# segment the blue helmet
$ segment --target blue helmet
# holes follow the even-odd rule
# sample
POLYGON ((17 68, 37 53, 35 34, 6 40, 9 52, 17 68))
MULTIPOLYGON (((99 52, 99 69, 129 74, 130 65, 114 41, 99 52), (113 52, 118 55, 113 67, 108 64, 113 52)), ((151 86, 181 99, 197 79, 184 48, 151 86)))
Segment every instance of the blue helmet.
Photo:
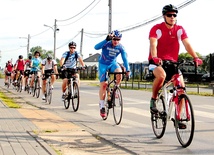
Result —
POLYGON ((122 38, 122 34, 117 30, 114 30, 113 32, 112 30, 113 38, 116 38, 121 39, 122 38))

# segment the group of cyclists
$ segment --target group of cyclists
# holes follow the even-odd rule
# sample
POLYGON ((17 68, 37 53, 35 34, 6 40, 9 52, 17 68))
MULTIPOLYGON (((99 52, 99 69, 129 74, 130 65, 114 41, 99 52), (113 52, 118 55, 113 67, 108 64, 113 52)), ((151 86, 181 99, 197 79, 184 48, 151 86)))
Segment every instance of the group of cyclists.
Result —
POLYGON ((54 75, 52 77, 51 85, 53 89, 53 85, 56 78, 56 75, 58 75, 57 64, 55 60, 53 60, 51 55, 47 54, 46 58, 43 61, 40 57, 40 53, 39 51, 35 51, 33 55, 29 55, 27 60, 24 60, 22 55, 19 55, 18 60, 17 59, 14 65, 13 65, 11 60, 8 60, 8 62, 6 64, 4 72, 5 72, 5 85, 8 85, 10 81, 8 81, 8 77, 10 77, 11 81, 11 83, 15 86, 16 86, 18 77, 21 76, 22 76, 21 80, 22 86, 21 90, 26 90, 26 86, 29 85, 30 89, 29 92, 32 93, 33 86, 35 77, 35 75, 38 75, 42 80, 42 86, 39 86, 42 88, 43 96, 42 98, 44 101, 45 97, 45 87, 46 83, 47 73, 52 73, 53 71, 54 75), (28 78, 31 78, 30 83, 28 83, 28 78))
MULTIPOLYGON (((177 25, 177 19, 178 9, 174 5, 170 4, 166 5, 162 8, 162 14, 164 22, 154 25, 151 29, 149 33, 149 58, 148 56, 149 64, 149 69, 153 72, 154 80, 152 90, 152 95, 150 103, 150 109, 151 113, 157 113, 158 111, 156 107, 157 94, 163 85, 164 81, 171 78, 174 74, 176 72, 174 67, 165 65, 164 62, 167 61, 177 62, 178 60, 180 41, 182 42, 186 50, 193 58, 197 65, 200 65, 204 62, 199 58, 189 42, 187 34, 182 26, 177 25)), ((117 57, 120 53, 126 70, 126 75, 129 76, 130 74, 129 61, 128 63, 127 53, 124 47, 120 42, 122 35, 119 30, 115 30, 108 34, 105 39, 94 46, 95 49, 98 50, 102 49, 101 54, 99 61, 98 68, 100 84, 99 96, 99 100, 100 114, 102 118, 106 116, 105 108, 104 107, 107 83, 106 72, 108 69, 111 72, 121 72, 121 68, 117 61, 117 57)), ((30 64, 28 69, 30 74, 36 71, 40 68, 40 63, 42 66, 43 84, 42 90, 44 96, 45 90, 45 85, 46 73, 51 73, 58 74, 55 60, 52 60, 52 57, 48 56, 45 60, 41 61, 40 56, 40 52, 36 51, 32 60, 29 56, 30 64)), ((78 58, 81 65, 85 66, 80 54, 75 51, 76 47, 76 43, 74 42, 68 43, 69 51, 64 52, 61 58, 60 63, 60 68, 72 68, 76 66, 76 62, 78 58)), ((19 56, 19 60, 17 60, 14 66, 11 66, 11 61, 8 61, 6 68, 8 72, 5 74, 8 76, 13 74, 12 68, 14 68, 14 75, 18 72, 26 77, 28 77, 26 73, 27 67, 26 68, 27 61, 25 62, 22 56, 19 56)), ((62 100, 64 100, 67 78, 71 77, 66 71, 62 71, 62 78, 63 79, 62 86, 62 100)), ((123 75, 118 74, 116 79, 118 87, 120 83, 123 75)), ((183 79, 182 72, 180 78, 183 87, 185 87, 183 79)), ((52 86, 55 80, 55 75, 54 74, 52 80, 52 86)), ((23 86, 25 86, 26 81, 23 81, 23 86)), ((31 80, 31 86, 33 86, 33 80, 31 80)), ((13 76, 15 81, 18 77, 13 76)), ((75 75, 79 78, 78 74, 75 75)), ((7 79, 4 80, 7 82, 7 79)))

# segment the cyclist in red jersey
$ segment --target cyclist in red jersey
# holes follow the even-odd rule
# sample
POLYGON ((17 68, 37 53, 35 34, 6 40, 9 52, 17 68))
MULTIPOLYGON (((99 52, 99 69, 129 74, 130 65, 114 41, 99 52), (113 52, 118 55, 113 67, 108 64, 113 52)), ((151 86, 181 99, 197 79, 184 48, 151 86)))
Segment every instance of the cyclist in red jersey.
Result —
MULTIPOLYGON (((14 66, 15 74, 15 79, 14 77, 15 81, 14 82, 16 83, 18 78, 20 74, 23 75, 24 75, 24 73, 25 61, 23 60, 23 56, 21 55, 19 55, 18 59, 15 64, 14 66)), ((24 86, 24 78, 22 78, 22 86, 24 86)), ((24 89, 24 87, 21 88, 24 89)))
MULTIPOLYGON (((154 78, 152 90, 152 97, 150 103, 150 112, 153 113, 157 113, 158 111, 156 107, 156 99, 159 91, 163 85, 165 79, 168 80, 174 75, 175 71, 174 66, 169 67, 169 66, 165 67, 164 63, 166 60, 174 62, 178 61, 179 52, 179 48, 180 46, 179 41, 183 41, 182 42, 186 50, 194 59, 197 65, 201 65, 203 63, 201 59, 199 58, 189 42, 188 37, 183 27, 179 25, 176 24, 177 20, 176 16, 177 18, 178 8, 171 4, 164 6, 162 10, 162 14, 165 21, 152 27, 149 34, 150 45, 149 58, 148 57, 149 63, 149 70, 153 71, 154 78)), ((184 83, 183 76, 179 76, 183 87, 185 86, 184 83)))
POLYGON ((5 76, 5 84, 8 83, 8 76, 11 76, 11 81, 13 78, 13 65, 11 61, 12 60, 8 60, 8 62, 7 62, 4 70, 5 76))

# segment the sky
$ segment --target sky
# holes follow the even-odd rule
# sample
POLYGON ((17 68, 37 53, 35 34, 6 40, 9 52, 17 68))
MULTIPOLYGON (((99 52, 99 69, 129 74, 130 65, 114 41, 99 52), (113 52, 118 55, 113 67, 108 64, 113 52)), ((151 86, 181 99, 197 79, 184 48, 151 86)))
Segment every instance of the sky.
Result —
MULTIPOLYGON (((29 33, 30 37, 30 48, 40 46, 44 49, 53 51, 54 45, 54 31, 49 27, 53 27, 55 19, 58 21, 56 23, 59 30, 56 34, 56 57, 60 59, 63 52, 68 51, 68 42, 73 41, 77 43, 77 51, 80 50, 81 35, 79 32, 83 29, 85 33, 83 35, 83 44, 82 48, 83 60, 91 54, 101 53, 101 50, 95 50, 94 46, 101 41, 105 39, 106 35, 90 35, 93 34, 104 34, 108 33, 108 26, 109 13, 108 0, 24 0, 0 0, 1 7, 0 12, 0 49, 1 53, 0 66, 4 67, 6 61, 10 59, 15 62, 19 55, 23 55, 25 59, 27 56, 27 38, 29 33), (48 27, 44 26, 44 24, 50 26, 48 27)), ((194 2, 179 10, 177 18, 177 24, 183 26, 195 51, 204 56, 214 52, 213 41, 214 31, 211 30, 214 28, 213 16, 212 18, 213 12, 214 0, 195 0, 194 2)), ((151 0, 147 1, 137 0, 112 0, 112 30, 125 30, 128 28, 133 27, 157 16, 161 16, 162 7, 168 4, 172 4, 177 6, 187 1, 188 0, 151 0)), ((128 58, 130 63, 147 61, 149 53, 149 41, 148 37, 151 27, 156 24, 163 22, 163 18, 160 19, 143 26, 122 33, 123 35, 121 42, 125 48, 128 54, 128 58)), ((186 52, 182 44, 181 43, 180 53, 186 52)), ((118 62, 122 61, 119 55, 118 62)))

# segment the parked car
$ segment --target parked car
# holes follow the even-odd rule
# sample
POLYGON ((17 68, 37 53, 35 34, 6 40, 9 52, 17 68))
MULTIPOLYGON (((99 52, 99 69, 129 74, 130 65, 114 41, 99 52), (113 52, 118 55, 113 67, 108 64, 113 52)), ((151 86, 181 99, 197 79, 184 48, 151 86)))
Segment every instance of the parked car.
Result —
POLYGON ((210 79, 210 73, 205 74, 201 77, 201 81, 204 82, 209 82, 211 81, 209 80, 214 80, 214 73, 213 71, 212 78, 213 79, 210 79))

